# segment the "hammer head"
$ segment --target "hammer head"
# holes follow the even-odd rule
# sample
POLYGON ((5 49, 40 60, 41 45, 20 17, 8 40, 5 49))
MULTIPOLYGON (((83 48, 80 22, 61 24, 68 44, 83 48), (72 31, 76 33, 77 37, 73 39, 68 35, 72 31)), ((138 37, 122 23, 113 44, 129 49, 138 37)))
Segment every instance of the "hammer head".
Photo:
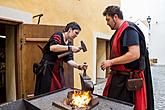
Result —
POLYGON ((85 43, 82 41, 81 42, 81 48, 83 51, 84 52, 88 51, 87 50, 85 43))

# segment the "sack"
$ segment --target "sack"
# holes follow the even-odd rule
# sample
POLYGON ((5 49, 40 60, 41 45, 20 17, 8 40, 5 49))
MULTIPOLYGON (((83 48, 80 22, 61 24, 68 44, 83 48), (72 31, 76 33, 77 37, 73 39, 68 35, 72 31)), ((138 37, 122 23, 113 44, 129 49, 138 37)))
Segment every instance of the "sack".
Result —
POLYGON ((38 63, 34 63, 33 66, 33 72, 37 75, 38 75, 42 74, 45 68, 44 64, 43 63, 39 63, 38 65, 38 63))
POLYGON ((127 84, 127 89, 130 91, 135 91, 141 89, 143 84, 143 79, 141 78, 131 78, 133 79, 128 79, 127 84))

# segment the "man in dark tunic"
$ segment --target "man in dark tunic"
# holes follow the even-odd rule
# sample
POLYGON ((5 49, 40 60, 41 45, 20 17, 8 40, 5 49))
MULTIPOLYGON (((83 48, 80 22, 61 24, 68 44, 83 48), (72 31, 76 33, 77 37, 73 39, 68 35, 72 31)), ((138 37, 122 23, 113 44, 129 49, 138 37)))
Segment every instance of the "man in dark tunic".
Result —
POLYGON ((37 75, 35 89, 35 95, 38 95, 56 90, 63 88, 65 85, 64 81, 63 68, 63 61, 76 68, 80 70, 81 70, 87 67, 87 64, 77 64, 73 59, 73 53, 75 53, 79 52, 81 48, 79 47, 73 46, 72 43, 73 39, 77 37, 77 36, 81 30, 80 26, 75 22, 71 22, 67 24, 67 25, 63 31, 64 32, 58 32, 53 34, 43 49, 43 57, 40 63, 40 65, 42 65, 39 70, 39 74, 38 72, 37 75), (71 51, 71 54, 68 55, 61 58, 58 58, 58 55, 62 54, 60 53, 69 52, 67 51, 71 51))
POLYGON ((148 57, 148 52, 146 48, 145 39, 143 34, 141 30, 133 23, 128 21, 124 21, 123 18, 122 12, 118 6, 108 6, 102 14, 106 17, 107 25, 109 25, 112 30, 116 30, 111 39, 110 40, 110 53, 110 59, 106 60, 101 63, 101 67, 103 70, 109 67, 110 67, 111 71, 111 72, 109 76, 105 87, 102 95, 112 98, 135 104, 135 110, 154 110, 154 104, 153 93, 150 67, 148 57), (131 73, 139 75, 137 76, 143 79, 142 85, 141 89, 133 91, 129 91, 127 88, 127 81, 130 76, 130 72, 131 73))

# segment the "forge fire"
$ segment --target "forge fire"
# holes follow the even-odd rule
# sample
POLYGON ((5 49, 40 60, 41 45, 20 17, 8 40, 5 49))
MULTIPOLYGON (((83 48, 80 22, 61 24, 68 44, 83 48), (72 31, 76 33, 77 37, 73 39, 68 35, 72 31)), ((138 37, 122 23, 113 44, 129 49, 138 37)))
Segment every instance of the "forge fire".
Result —
POLYGON ((73 91, 69 93, 68 94, 68 95, 66 99, 64 99, 64 104, 69 105, 74 108, 86 108, 88 106, 92 99, 92 96, 90 91, 73 91))

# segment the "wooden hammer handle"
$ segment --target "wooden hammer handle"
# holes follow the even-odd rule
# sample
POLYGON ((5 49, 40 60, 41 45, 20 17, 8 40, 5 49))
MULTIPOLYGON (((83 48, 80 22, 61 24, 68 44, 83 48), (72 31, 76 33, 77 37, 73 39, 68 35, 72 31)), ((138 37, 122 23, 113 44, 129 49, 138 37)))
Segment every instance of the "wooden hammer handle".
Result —
POLYGON ((68 52, 63 53, 57 56, 59 57, 57 58, 61 58, 68 55, 72 53, 72 51, 68 51, 68 52))

